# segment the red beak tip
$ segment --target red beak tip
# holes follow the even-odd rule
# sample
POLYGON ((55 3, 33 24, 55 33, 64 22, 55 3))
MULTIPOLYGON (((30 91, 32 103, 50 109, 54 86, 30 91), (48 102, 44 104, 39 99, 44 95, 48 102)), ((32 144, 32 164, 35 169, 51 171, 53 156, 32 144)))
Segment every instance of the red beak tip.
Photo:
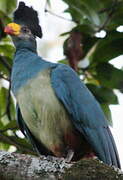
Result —
POLYGON ((7 26, 6 26, 4 30, 4 32, 7 34, 11 34, 9 35, 13 34, 13 29, 7 26))

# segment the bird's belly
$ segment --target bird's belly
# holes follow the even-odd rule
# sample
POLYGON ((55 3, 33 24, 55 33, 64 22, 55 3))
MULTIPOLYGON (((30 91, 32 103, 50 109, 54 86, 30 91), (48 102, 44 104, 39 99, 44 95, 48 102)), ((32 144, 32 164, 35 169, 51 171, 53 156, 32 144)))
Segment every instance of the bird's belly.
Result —
POLYGON ((80 144, 81 139, 77 142, 78 136, 73 133, 74 129, 69 116, 63 105, 61 103, 56 96, 51 86, 50 77, 50 71, 48 70, 41 73, 39 73, 37 77, 31 80, 23 87, 19 90, 16 97, 21 110, 22 115, 25 122, 32 133, 41 143, 45 145, 45 147, 52 151, 55 155, 60 156, 61 156, 62 150, 66 146, 71 146, 76 147, 77 143, 80 144))

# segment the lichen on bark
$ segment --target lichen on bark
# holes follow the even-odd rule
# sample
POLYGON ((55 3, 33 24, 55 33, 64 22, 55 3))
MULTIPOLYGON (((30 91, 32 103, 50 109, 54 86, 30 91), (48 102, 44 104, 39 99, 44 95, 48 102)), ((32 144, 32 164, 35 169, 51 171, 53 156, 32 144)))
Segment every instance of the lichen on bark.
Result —
POLYGON ((96 159, 83 159, 77 162, 67 163, 62 159, 58 158, 45 157, 45 156, 36 157, 31 155, 19 154, 15 153, 11 153, 3 151, 0 151, 0 180, 28 180, 26 179, 33 180, 116 180, 114 179, 123 180, 123 176, 122 172, 118 169, 109 166, 96 159))

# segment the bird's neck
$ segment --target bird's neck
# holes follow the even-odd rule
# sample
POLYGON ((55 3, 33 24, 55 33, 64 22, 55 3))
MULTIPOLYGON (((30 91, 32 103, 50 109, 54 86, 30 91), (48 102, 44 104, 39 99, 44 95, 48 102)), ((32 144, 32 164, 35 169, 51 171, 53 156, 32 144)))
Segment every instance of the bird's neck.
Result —
POLYGON ((23 49, 27 49, 37 54, 37 47, 36 40, 30 41, 32 40, 28 41, 30 40, 22 40, 14 41, 13 39, 14 44, 16 48, 16 52, 22 50, 23 49))

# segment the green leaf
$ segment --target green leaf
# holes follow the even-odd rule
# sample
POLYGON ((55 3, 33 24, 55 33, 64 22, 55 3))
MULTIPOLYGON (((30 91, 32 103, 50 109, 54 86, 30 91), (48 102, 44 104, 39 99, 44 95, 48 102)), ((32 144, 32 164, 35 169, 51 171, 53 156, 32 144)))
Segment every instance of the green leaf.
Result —
POLYGON ((4 57, 0 56, 0 73, 1 73, 7 76, 8 78, 10 76, 10 72, 12 64, 12 59, 11 59, 7 57, 6 57, 2 56, 4 57), (3 61, 5 60, 7 64, 7 68, 4 62, 3 61), (8 68, 9 68, 9 69, 8 70, 8 68))
MULTIPOLYGON (((93 36, 95 34, 95 30, 93 26, 90 24, 83 24, 79 25, 72 29, 74 30, 71 31, 78 31, 84 34, 89 36, 89 35, 93 36)), ((96 37, 95 36, 95 38, 96 38, 96 37)))
POLYGON ((13 125, 16 125, 14 123, 16 123, 15 118, 16 120, 16 114, 14 101, 11 95, 10 102, 10 113, 11 119, 13 122, 13 125))
POLYGON ((98 27, 99 26, 101 26, 104 22, 107 17, 107 14, 105 13, 99 14, 99 12, 103 7, 104 9, 104 3, 103 5, 102 1, 96 0, 91 1, 89 0, 77 0, 79 1, 71 0, 64 0, 64 2, 65 2, 69 5, 69 9, 68 7, 67 12, 69 12, 71 14, 72 18, 74 21, 79 23, 80 24, 91 24, 98 27))
POLYGON ((118 100, 116 95, 114 94, 113 90, 105 87, 97 86, 93 84, 86 84, 90 91, 91 91, 98 101, 98 102, 102 104, 102 103, 105 104, 109 105, 110 104, 118 104, 118 100))
MULTIPOLYGON (((13 141, 18 143, 20 146, 30 149, 32 152, 33 150, 32 149, 32 145, 27 142, 27 139, 23 138, 19 138, 14 136, 10 136, 11 140, 13 140, 13 141)), ((20 149, 21 151, 21 148, 20 149)))
POLYGON ((108 121, 108 124, 111 126, 113 126, 112 118, 110 109, 108 104, 101 104, 102 109, 108 121))
POLYGON ((10 145, 5 143, 1 143, 0 141, 0 150, 6 150, 7 151, 10 147, 10 145))
MULTIPOLYGON (((11 121, 4 126, 5 127, 1 129, 0 127, 0 130, 3 130, 6 129, 4 130, 8 129, 12 129, 16 127, 17 127, 17 123, 16 120, 13 120, 11 121)), ((17 129, 16 128, 16 130, 17 130, 17 129)))
POLYGON ((110 22, 109 23, 107 27, 108 30, 113 30, 117 28, 118 26, 123 25, 123 19, 122 21, 123 17, 123 1, 119 1, 119 3, 117 0, 117 4, 116 4, 114 12, 110 22))
POLYGON ((13 9, 14 10, 16 6, 17 0, 0 0, 0 10, 4 12, 5 13, 9 14, 12 13, 13 9))
POLYGON ((104 8, 110 8, 112 3, 115 1, 113 0, 104 0, 100 2, 102 3, 104 8))
POLYGON ((66 59, 62 59, 64 60, 59 60, 58 62, 63 64, 67 64, 68 66, 68 60, 66 59))
POLYGON ((0 90, 0 116, 4 114, 2 113, 5 113, 6 109, 6 105, 7 93, 7 89, 3 87, 1 87, 0 90))
POLYGON ((5 37, 6 37, 6 35, 4 31, 4 26, 2 20, 0 18, 0 40, 5 37))
POLYGON ((123 89, 123 70, 120 70, 116 68, 112 65, 107 63, 101 63, 97 65, 96 68, 96 75, 93 76, 98 80, 100 84, 106 87, 110 88, 123 89))
POLYGON ((93 63, 107 62, 116 57, 122 54, 123 54, 123 48, 122 50, 123 44, 123 33, 122 33, 115 31, 111 31, 113 32, 109 32, 105 38, 99 40, 95 50, 90 58, 92 64, 93 63))
POLYGON ((118 100, 116 95, 114 94, 113 90, 112 90, 108 88, 103 87, 94 85, 95 84, 86 84, 89 89, 95 97, 100 104, 103 111, 108 121, 109 125, 113 126, 112 125, 112 119, 111 112, 109 106, 111 104, 118 104, 118 100))
POLYGON ((0 119, 0 129, 3 129, 4 127, 4 125, 1 119, 1 116, 0 119))
MULTIPOLYGON (((0 115, 1 119, 5 118, 7 120, 3 122, 6 122, 4 125, 6 124, 6 127, 9 122, 9 120, 15 120, 15 108, 14 103, 12 97, 10 97, 9 102, 10 100, 9 104, 9 108, 10 116, 11 119, 7 119, 10 118, 6 115, 8 115, 7 112, 8 114, 6 107, 7 109, 8 98, 8 94, 9 92, 7 91, 9 90, 3 87, 1 87, 0 90, 0 115)), ((15 121, 11 122, 14 123, 14 122, 15 121)))
POLYGON ((0 54, 3 54, 3 56, 7 56, 7 57, 11 58, 15 51, 15 49, 12 45, 6 44, 2 44, 4 45, 0 45, 0 54))

